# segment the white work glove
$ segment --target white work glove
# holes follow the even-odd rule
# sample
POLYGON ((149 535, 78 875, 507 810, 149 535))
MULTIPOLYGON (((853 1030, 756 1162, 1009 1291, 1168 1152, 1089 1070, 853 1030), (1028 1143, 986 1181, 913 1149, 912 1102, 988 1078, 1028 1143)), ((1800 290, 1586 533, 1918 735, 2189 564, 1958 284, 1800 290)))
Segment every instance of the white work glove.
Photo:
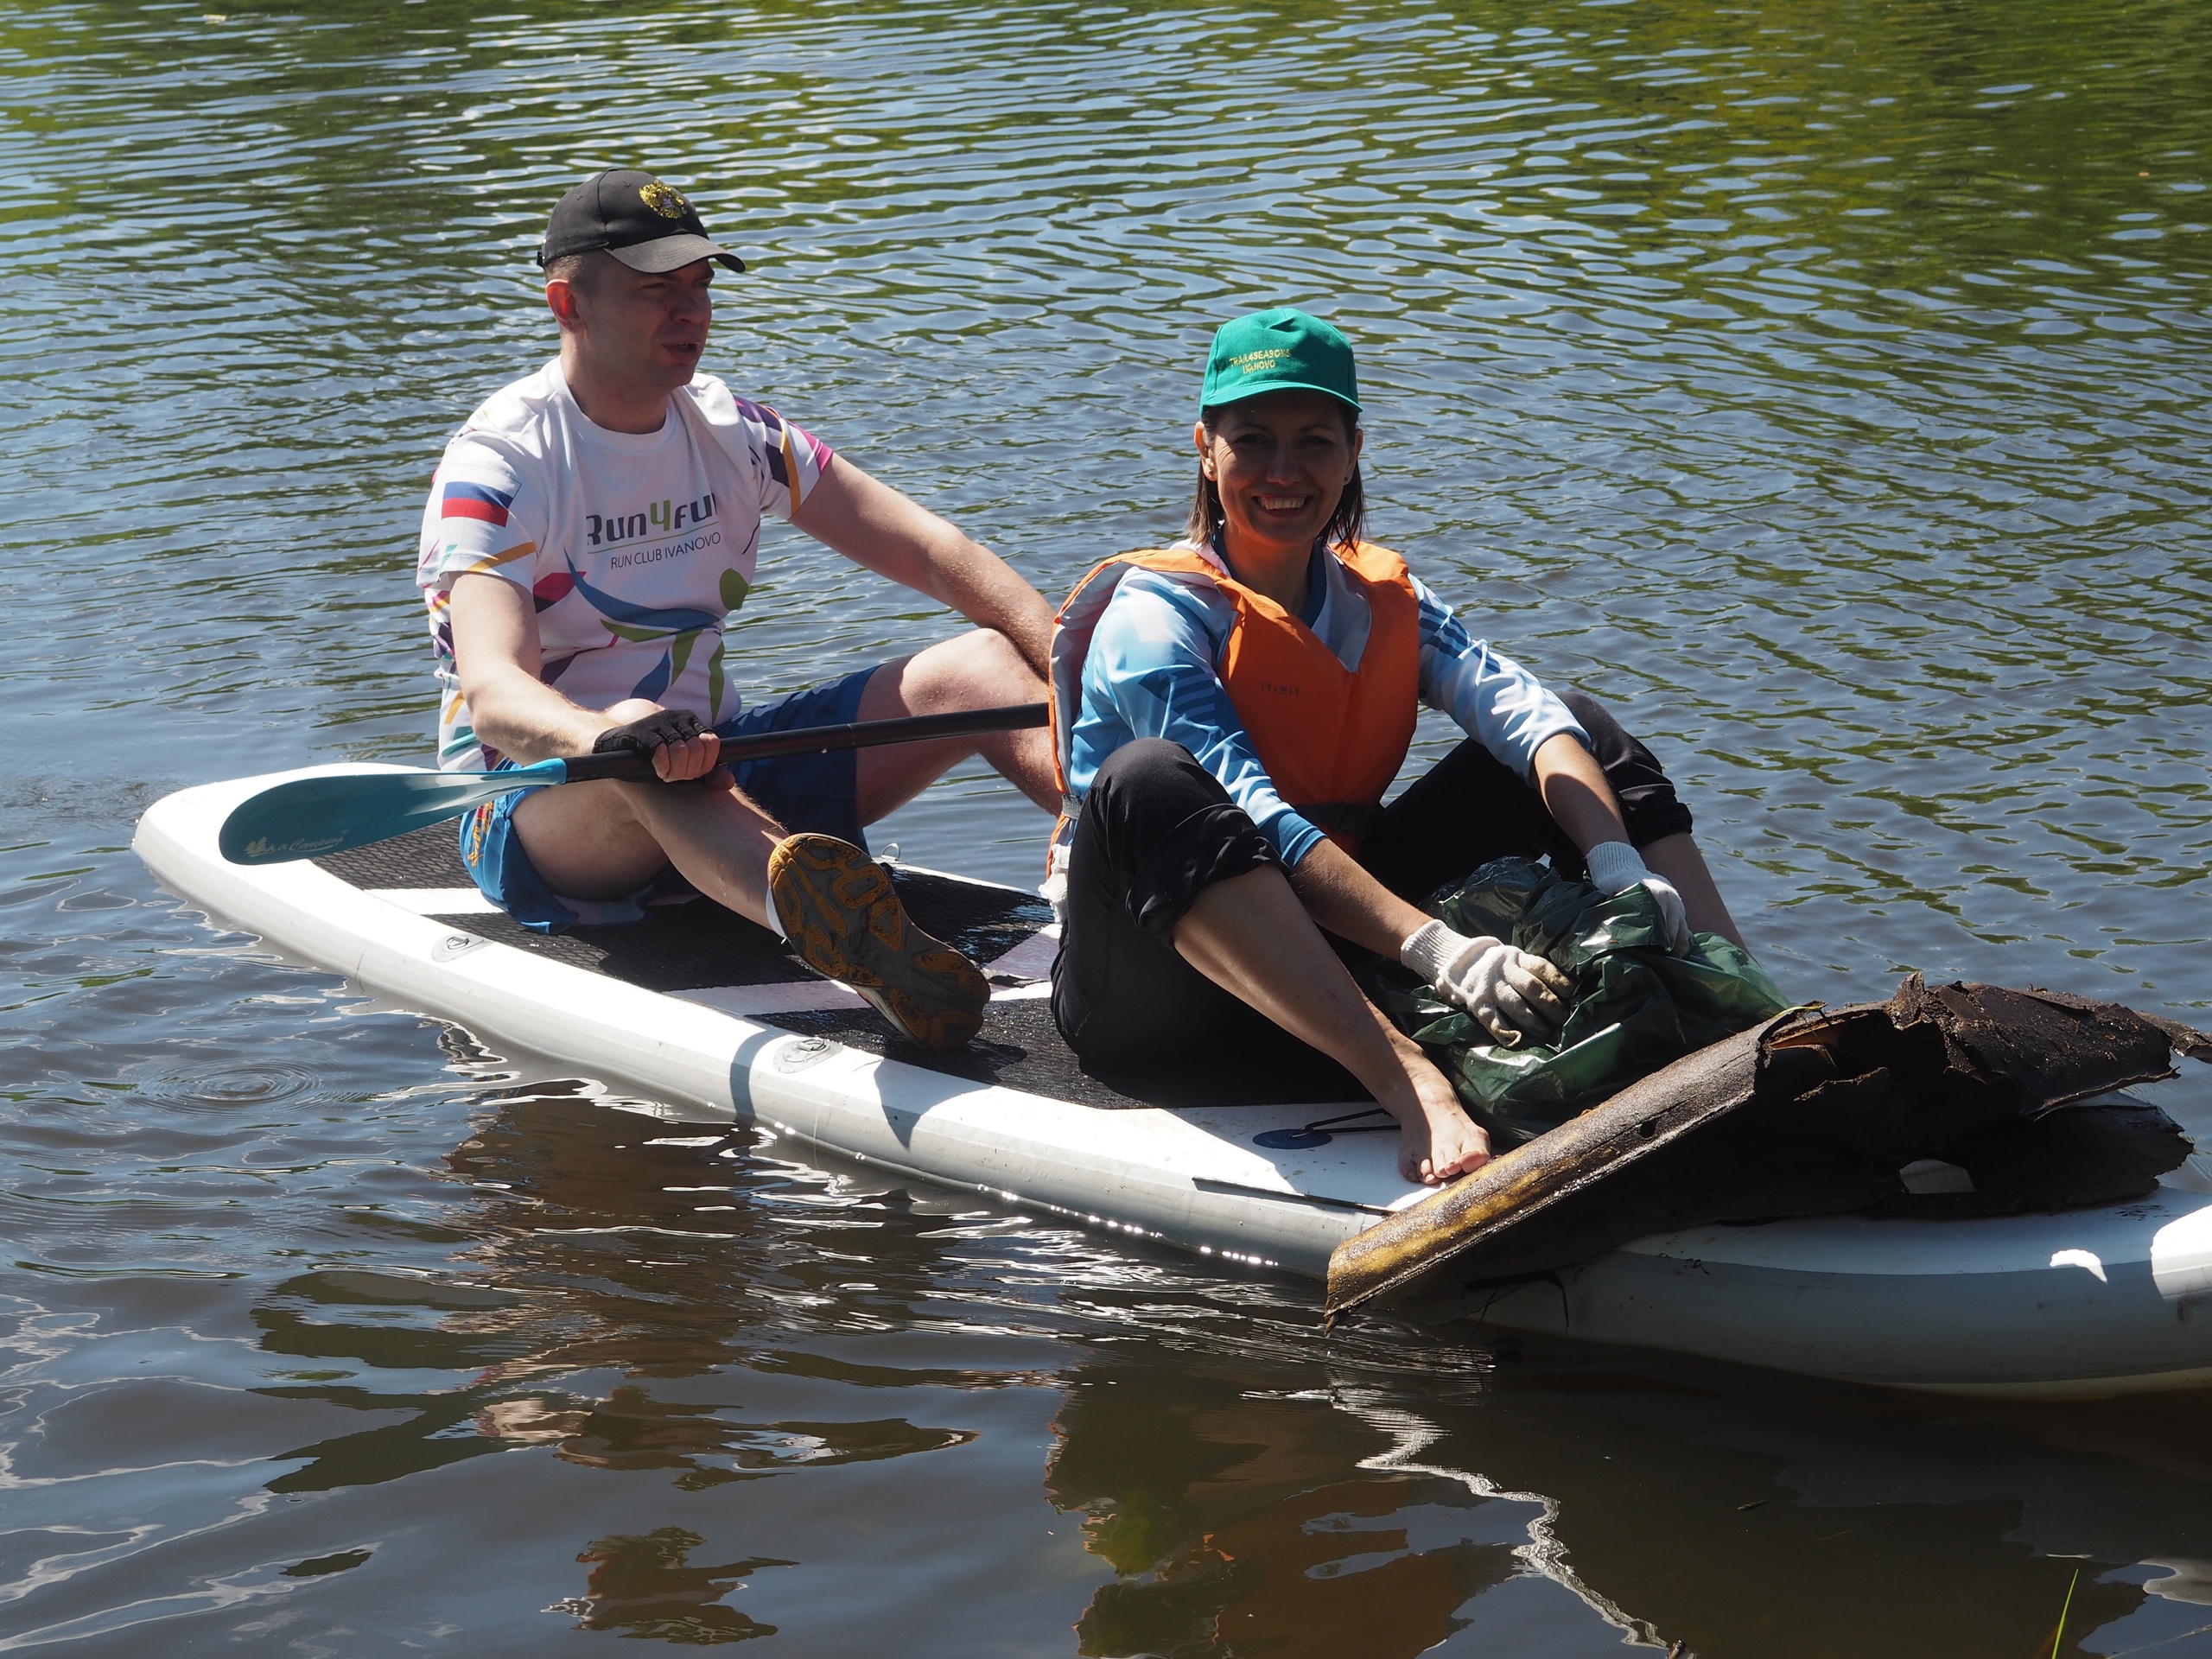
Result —
POLYGON ((1038 893, 1052 906, 1054 924, 1064 927, 1067 920, 1070 856, 1070 844, 1064 842, 1055 842, 1049 847, 1046 880, 1039 885, 1038 893))
POLYGON ((1543 1036, 1557 1030, 1566 1018, 1565 997, 1572 988, 1567 978, 1546 959, 1518 950, 1489 936, 1471 938, 1457 933, 1440 921, 1431 920, 1405 941, 1400 950, 1400 961, 1428 981, 1443 998, 1471 1014, 1503 1046, 1516 1047, 1528 1036, 1543 1036))
POLYGON ((1585 855, 1592 885, 1610 895, 1617 895, 1639 884, 1648 889, 1657 904, 1667 929, 1669 953, 1677 956, 1687 955, 1692 945, 1683 899, 1672 884, 1649 871, 1634 848, 1625 842, 1610 841, 1590 849, 1585 855))

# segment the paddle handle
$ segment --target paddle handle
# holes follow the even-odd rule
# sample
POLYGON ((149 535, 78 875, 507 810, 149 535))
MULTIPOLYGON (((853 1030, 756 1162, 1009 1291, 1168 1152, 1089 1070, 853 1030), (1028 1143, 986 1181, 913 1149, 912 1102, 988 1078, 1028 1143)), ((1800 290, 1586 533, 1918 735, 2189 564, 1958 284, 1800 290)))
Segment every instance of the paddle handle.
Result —
MULTIPOLYGON (((721 747, 720 761, 728 764, 795 754, 936 740, 1041 727, 1049 721, 1048 704, 1033 703, 873 721, 840 723, 724 740, 721 747)), ((601 780, 648 781, 656 777, 651 759, 627 750, 575 757, 563 761, 566 782, 601 780)))
POLYGON ((569 783, 596 780, 652 781, 657 777, 651 757, 625 749, 590 754, 563 760, 564 775, 559 781, 569 783))

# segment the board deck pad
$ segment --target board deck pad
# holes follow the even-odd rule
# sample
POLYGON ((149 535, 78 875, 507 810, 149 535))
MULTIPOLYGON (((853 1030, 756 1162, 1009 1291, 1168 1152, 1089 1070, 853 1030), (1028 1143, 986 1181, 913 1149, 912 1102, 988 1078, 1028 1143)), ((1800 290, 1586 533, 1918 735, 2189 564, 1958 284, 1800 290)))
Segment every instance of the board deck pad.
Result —
POLYGON ((1035 997, 1015 1001, 996 1001, 987 1009, 980 1034, 960 1050, 941 1054, 892 1033, 887 1023, 871 1009, 810 1010, 758 1016, 766 1022, 806 1035, 823 1037, 894 1060, 981 1083, 995 1084, 1059 1100, 1108 1109, 1147 1104, 1084 1074, 1056 1028, 1047 1001, 1035 997))
MULTIPOLYGON (((657 992, 679 994, 724 988, 802 984, 820 980, 772 933, 702 898, 652 907, 645 920, 547 934, 526 928, 497 910, 422 912, 480 938, 657 992)), ((1008 996, 1001 990, 987 1010, 979 1036, 961 1050, 942 1054, 909 1040, 869 1007, 808 1009, 747 1015, 766 1023, 945 1074, 1102 1109, 1185 1104, 1186 1096, 1220 1098, 1211 1088, 1188 1091, 1168 1082, 1128 1093, 1085 1074, 1054 1026, 1048 1002, 1039 995, 1008 996)), ((1014 889, 889 865, 902 902, 918 926, 963 950, 985 969, 1034 935, 1052 918, 1044 900, 1014 889)), ((475 892, 450 823, 315 860, 316 866, 357 888, 375 892, 475 892)), ((1344 1099, 1341 1078, 1325 1076, 1258 1079, 1274 1102, 1344 1099)))
MULTIPOLYGON (((805 982, 817 978, 772 932, 704 899, 654 906, 645 921, 575 929, 557 936, 528 929, 498 912, 427 912, 483 938, 664 993, 715 987, 805 982)), ((1052 919, 1043 900, 1001 887, 893 867, 899 895, 917 925, 986 966, 1052 919)), ((450 824, 429 826, 397 838, 313 861, 319 868, 363 890, 475 889, 460 855, 456 832, 450 824)))

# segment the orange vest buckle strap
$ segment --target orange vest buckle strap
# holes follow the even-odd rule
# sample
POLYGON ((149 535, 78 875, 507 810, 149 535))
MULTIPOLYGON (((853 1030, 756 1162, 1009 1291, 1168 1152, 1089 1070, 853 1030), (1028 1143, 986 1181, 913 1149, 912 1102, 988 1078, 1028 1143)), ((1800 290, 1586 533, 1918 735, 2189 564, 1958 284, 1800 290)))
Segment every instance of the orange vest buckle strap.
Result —
MULTIPOLYGON (((1408 569, 1396 552, 1364 542, 1332 550, 1348 582, 1370 606, 1370 628, 1358 665, 1349 671, 1303 621, 1192 550, 1141 550, 1101 563, 1079 582, 1057 616, 1051 657, 1056 779, 1067 797, 1066 760, 1079 710, 1084 664, 1099 619, 1128 571, 1139 568, 1216 588, 1231 601, 1236 620, 1216 669, 1261 760, 1283 800, 1330 837, 1350 849, 1370 830, 1410 747, 1419 706, 1419 602, 1408 569)), ((1064 819, 1072 818, 1080 803, 1064 799, 1064 819)))

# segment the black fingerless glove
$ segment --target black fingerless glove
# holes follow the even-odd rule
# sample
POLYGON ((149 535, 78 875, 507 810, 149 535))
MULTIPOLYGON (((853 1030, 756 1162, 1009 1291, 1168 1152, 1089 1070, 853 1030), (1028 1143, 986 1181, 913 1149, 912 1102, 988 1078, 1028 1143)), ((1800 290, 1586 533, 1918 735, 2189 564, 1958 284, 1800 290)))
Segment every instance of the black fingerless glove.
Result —
POLYGON ((701 736, 706 728, 697 715, 688 709, 662 709, 641 719, 601 734, 593 746, 593 753, 630 752, 650 760, 659 748, 701 736))

